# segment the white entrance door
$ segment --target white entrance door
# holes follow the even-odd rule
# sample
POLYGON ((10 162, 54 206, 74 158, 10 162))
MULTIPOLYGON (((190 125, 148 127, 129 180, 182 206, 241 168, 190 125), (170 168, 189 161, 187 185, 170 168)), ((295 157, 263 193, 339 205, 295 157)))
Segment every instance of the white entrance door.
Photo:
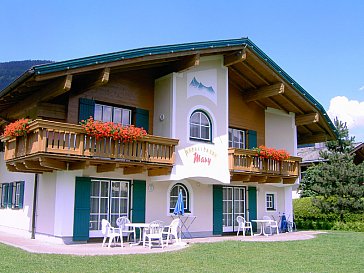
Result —
POLYGON ((246 207, 245 198, 246 192, 245 187, 223 187, 223 232, 232 232, 237 231, 238 223, 237 225, 236 218, 237 216, 241 216, 245 217, 245 213, 246 207))
POLYGON ((91 179, 91 195, 90 200, 91 204, 90 219, 90 237, 102 237, 101 228, 101 223, 102 219, 106 219, 110 222, 112 226, 116 226, 116 219, 121 216, 125 216, 129 217, 129 192, 130 182, 123 180, 115 180, 95 179, 91 179))

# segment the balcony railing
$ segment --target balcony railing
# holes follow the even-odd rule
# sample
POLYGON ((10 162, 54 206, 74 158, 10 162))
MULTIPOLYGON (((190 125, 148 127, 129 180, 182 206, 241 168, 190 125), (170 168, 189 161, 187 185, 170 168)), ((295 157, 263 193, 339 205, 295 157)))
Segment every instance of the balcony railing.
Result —
POLYGON ((291 156, 289 159, 281 161, 259 157, 254 150, 250 150, 233 148, 229 148, 229 164, 230 172, 242 173, 246 173, 256 175, 276 176, 287 177, 298 177, 299 173, 299 163, 301 160, 301 158, 291 156))
POLYGON ((30 131, 27 136, 4 139, 5 143, 5 162, 13 162, 41 155, 65 158, 88 159, 101 161, 132 162, 139 162, 151 164, 168 165, 173 166, 175 158, 175 147, 178 143, 178 140, 156 136, 148 135, 137 141, 130 143, 124 143, 117 140, 109 139, 103 139, 97 140, 93 137, 87 136, 83 128, 79 125, 51 121, 43 120, 35 120, 30 125, 30 131))

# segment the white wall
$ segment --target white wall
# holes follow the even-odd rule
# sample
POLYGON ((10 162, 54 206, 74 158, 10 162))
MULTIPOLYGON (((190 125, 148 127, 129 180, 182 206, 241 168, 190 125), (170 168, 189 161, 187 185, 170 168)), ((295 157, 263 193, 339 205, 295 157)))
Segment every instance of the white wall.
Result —
POLYGON ((151 178, 154 180, 162 180, 166 181, 188 179, 190 178, 201 183, 230 183, 230 176, 228 168, 228 156, 227 152, 228 146, 228 69, 222 65, 223 60, 222 56, 202 57, 199 65, 182 73, 174 73, 156 81, 155 100, 155 131, 163 134, 167 132, 166 128, 169 126, 169 117, 165 117, 165 121, 161 122, 158 120, 161 113, 170 113, 171 119, 171 137, 179 139, 179 143, 176 149, 176 163, 170 176, 151 178), (208 114, 212 124, 212 143, 190 140, 189 131, 189 121, 191 114, 196 110, 201 110, 208 114), (211 87, 210 91, 205 88, 195 88, 190 84, 193 77, 202 84, 207 87, 211 87), (171 109, 161 103, 168 104, 171 109))
POLYGON ((295 117, 294 113, 288 114, 280 110, 268 108, 265 112, 265 146, 278 149, 284 149, 288 151, 292 155, 296 155, 297 151, 297 136, 295 122, 295 117))
POLYGON ((174 184, 178 183, 182 183, 188 188, 191 202, 190 204, 191 213, 186 213, 185 215, 197 216, 190 228, 190 232, 204 234, 212 233, 213 225, 213 213, 212 186, 189 180, 183 180, 179 181, 147 182, 146 219, 146 223, 155 220, 160 220, 169 223, 172 219, 169 212, 169 193, 174 184), (153 191, 148 190, 151 183, 153 186, 153 191))
POLYGON ((0 208, 0 228, 19 234, 28 235, 31 230, 32 209, 33 205, 34 174, 21 173, 15 172, 9 172, 6 167, 4 159, 4 153, 0 151, 0 183, 9 183, 19 181, 24 181, 24 194, 23 207, 22 209, 0 208))

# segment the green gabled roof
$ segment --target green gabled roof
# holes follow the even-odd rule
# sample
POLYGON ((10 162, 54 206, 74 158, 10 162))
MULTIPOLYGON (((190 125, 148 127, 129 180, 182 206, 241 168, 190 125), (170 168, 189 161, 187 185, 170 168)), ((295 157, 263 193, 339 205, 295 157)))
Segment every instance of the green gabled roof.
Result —
POLYGON ((241 38, 237 39, 232 39, 212 41, 188 43, 181 44, 157 46, 128 50, 105 54, 58 62, 36 66, 34 66, 6 88, 0 92, 0 97, 8 92, 26 79, 33 75, 40 75, 89 66, 113 62, 123 60, 155 55, 159 55, 191 51, 203 50, 217 48, 226 48, 240 46, 247 46, 250 50, 254 52, 262 59, 276 72, 281 75, 284 79, 292 85, 292 87, 305 97, 320 111, 333 131, 337 134, 336 128, 328 116, 325 110, 319 102, 315 99, 280 67, 257 46, 248 38, 241 38))

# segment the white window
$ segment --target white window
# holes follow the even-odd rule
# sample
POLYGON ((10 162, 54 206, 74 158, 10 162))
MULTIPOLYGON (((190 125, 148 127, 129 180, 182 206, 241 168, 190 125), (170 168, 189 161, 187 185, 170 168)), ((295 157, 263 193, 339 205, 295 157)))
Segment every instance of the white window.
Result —
POLYGON ((276 194, 274 193, 266 193, 266 210, 269 211, 275 211, 276 209, 276 194))
POLYGON ((131 123, 131 111, 132 110, 123 108, 111 106, 100 104, 95 104, 95 111, 94 116, 95 120, 97 120, 105 122, 110 122, 110 121, 124 125, 130 125, 131 123))
POLYGON ((193 112, 190 118, 190 139, 197 140, 207 141, 211 142, 212 138, 211 134, 212 130, 211 122, 208 116, 202 111, 198 110, 198 111, 193 112))
POLYGON ((232 128, 229 128, 229 147, 236 148, 246 149, 246 131, 232 128))

